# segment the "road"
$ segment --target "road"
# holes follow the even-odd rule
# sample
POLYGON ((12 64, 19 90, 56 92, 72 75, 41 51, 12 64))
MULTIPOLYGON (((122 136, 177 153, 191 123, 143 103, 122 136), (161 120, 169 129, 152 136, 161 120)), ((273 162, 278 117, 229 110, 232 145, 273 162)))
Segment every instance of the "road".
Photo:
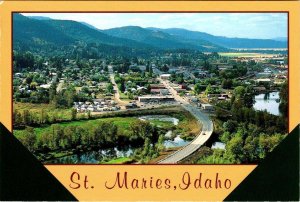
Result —
POLYGON ((59 92, 61 91, 64 83, 64 80, 60 80, 57 86, 56 91, 59 92))
POLYGON ((110 80, 113 86, 114 91, 115 101, 121 105, 125 105, 129 103, 129 102, 124 101, 120 99, 120 95, 118 87, 115 81, 113 69, 114 68, 110 65, 108 65, 108 69, 110 77, 110 80))
POLYGON ((176 164, 176 163, 190 155, 200 148, 211 136, 213 132, 213 123, 210 119, 208 115, 207 115, 201 111, 196 107, 192 105, 185 99, 179 96, 176 92, 169 84, 167 81, 161 80, 161 84, 162 82, 169 90, 173 95, 175 99, 176 100, 181 103, 182 103, 182 107, 189 111, 192 115, 196 117, 199 122, 202 123, 202 130, 194 140, 187 145, 181 149, 169 155, 165 158, 159 161, 158 163, 161 164, 176 164))

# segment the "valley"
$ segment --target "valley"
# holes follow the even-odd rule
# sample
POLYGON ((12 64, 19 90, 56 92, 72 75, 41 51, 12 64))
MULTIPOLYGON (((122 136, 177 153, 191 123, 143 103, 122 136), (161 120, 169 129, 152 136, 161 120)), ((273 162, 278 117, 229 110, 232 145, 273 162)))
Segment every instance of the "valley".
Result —
POLYGON ((151 164, 204 163, 215 164, 230 163, 234 164, 259 162, 280 143, 287 133, 288 95, 288 58, 287 41, 270 39, 231 38, 178 28, 165 29, 152 27, 126 26, 107 29, 98 29, 88 24, 71 20, 30 17, 15 13, 13 20, 13 121, 14 135, 44 164, 151 164))

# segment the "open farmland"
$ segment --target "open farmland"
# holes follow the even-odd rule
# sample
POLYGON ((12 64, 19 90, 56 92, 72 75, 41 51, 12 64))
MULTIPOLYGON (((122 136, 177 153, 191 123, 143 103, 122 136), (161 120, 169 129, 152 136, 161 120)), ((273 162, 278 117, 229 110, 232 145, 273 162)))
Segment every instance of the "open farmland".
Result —
POLYGON ((218 54, 225 57, 241 57, 250 58, 259 57, 270 58, 280 55, 278 54, 271 54, 259 53, 255 53, 239 52, 222 52, 218 54))

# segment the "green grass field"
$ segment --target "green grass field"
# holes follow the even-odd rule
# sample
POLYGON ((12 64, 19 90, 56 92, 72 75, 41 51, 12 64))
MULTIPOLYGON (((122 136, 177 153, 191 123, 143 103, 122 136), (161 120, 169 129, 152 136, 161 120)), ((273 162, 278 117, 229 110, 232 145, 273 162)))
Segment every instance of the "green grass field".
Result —
MULTIPOLYGON (((112 118, 104 118, 92 120, 84 120, 61 123, 56 124, 59 125, 63 127, 70 126, 77 126, 92 127, 96 127, 100 123, 105 121, 112 122, 116 125, 118 126, 118 128, 124 132, 129 129, 130 125, 135 121, 137 120, 137 118, 131 117, 116 117, 112 118)), ((51 126, 47 126, 45 127, 40 127, 34 128, 34 131, 37 136, 39 136, 43 133, 51 133, 51 126)), ((18 136, 17 137, 22 134, 22 130, 14 130, 14 135, 18 136)))
MULTIPOLYGON (((119 130, 125 133, 129 130, 131 124, 138 120, 138 118, 134 117, 115 117, 111 118, 102 118, 91 120, 83 120, 68 122, 60 123, 56 124, 59 125, 63 127, 70 126, 76 126, 91 127, 95 127, 100 124, 98 123, 105 122, 112 122, 117 126, 119 130)), ((34 128, 34 131, 38 138, 42 133, 49 133, 53 132, 50 130, 52 130, 51 126, 47 125, 48 126, 34 128)), ((168 128, 173 126, 173 124, 169 122, 156 120, 151 120, 150 122, 161 127, 168 128)), ((22 130, 14 130, 14 135, 18 137, 22 135, 22 130)))
POLYGON ((40 114, 43 109, 44 111, 44 112, 48 114, 49 117, 55 115, 57 119, 66 120, 70 120, 71 118, 71 108, 69 109, 64 109, 56 108, 50 104, 40 104, 26 103, 16 102, 14 103, 13 104, 13 109, 18 111, 22 113, 22 111, 27 110, 28 110, 32 113, 40 114))
POLYGON ((119 158, 110 160, 110 161, 104 163, 107 164, 123 164, 129 162, 130 162, 133 160, 127 157, 121 157, 119 158))
MULTIPOLYGON (((130 127, 136 120, 137 122, 139 116, 147 115, 152 114, 162 115, 166 115, 180 119, 178 126, 174 127, 173 123, 156 119, 150 121, 150 123, 155 125, 160 128, 161 132, 165 132, 165 130, 174 130, 182 134, 183 138, 188 139, 192 139, 197 132, 198 132, 200 128, 195 118, 191 114, 180 107, 170 107, 168 108, 164 108, 148 110, 137 111, 131 111, 132 114, 124 113, 119 114, 115 114, 109 117, 100 117, 92 119, 84 119, 73 121, 58 122, 54 125, 59 125, 63 130, 68 126, 81 126, 83 130, 89 132, 93 132, 93 128, 95 128, 99 125, 104 122, 113 122, 118 128, 118 133, 126 136, 130 136, 130 127)), ((44 138, 53 133, 54 126, 45 124, 38 127, 33 128, 35 134, 38 140, 42 140, 39 138, 44 138)), ((38 158, 46 160, 52 158, 58 158, 69 155, 73 154, 73 151, 67 150, 63 150, 53 151, 44 154, 38 157, 38 158)), ((18 110, 25 110, 25 109, 38 111, 43 109, 51 111, 51 106, 47 105, 42 105, 26 104, 22 104, 18 105, 18 110)), ((98 163, 103 164, 126 164, 134 162, 132 158, 124 157, 109 159, 98 163)), ((23 129, 21 130, 14 129, 13 134, 18 138, 22 139, 23 137, 29 133, 23 129)), ((59 110, 60 113, 64 113, 68 110, 54 109, 52 110, 59 110)))
MULTIPOLYGON (((171 108, 167 108, 157 109, 155 114, 163 114, 180 119, 178 126, 174 127, 173 123, 166 121, 158 120, 156 119, 149 121, 160 128, 170 130, 174 129, 183 135, 181 136, 191 138, 198 134, 201 128, 196 120, 191 114, 179 107, 175 107, 171 108)), ((99 117, 95 119, 84 119, 73 121, 65 122, 61 122, 55 123, 63 128, 67 126, 80 126, 86 131, 96 127, 102 122, 113 122, 118 128, 118 132, 128 135, 128 131, 130 131, 130 127, 136 120, 137 122, 139 116, 143 115, 147 115, 147 111, 151 114, 155 111, 146 109, 145 113, 141 113, 133 114, 126 116, 126 114, 120 114, 118 117, 118 114, 108 117, 99 117)), ((71 113, 66 109, 52 109, 50 105, 40 104, 22 104, 17 104, 18 110, 23 110, 25 109, 38 111, 43 109, 50 113, 54 113, 50 110, 57 110, 57 113, 59 113, 67 119, 65 120, 70 120, 66 114, 71 113)), ((33 128, 34 132, 39 139, 42 134, 52 134, 53 127, 50 125, 44 125, 37 127, 33 128)), ((24 130, 14 129, 14 135, 17 137, 21 137, 25 134, 24 130)))
POLYGON ((131 101, 128 97, 128 96, 123 93, 120 92, 120 99, 124 101, 131 101))

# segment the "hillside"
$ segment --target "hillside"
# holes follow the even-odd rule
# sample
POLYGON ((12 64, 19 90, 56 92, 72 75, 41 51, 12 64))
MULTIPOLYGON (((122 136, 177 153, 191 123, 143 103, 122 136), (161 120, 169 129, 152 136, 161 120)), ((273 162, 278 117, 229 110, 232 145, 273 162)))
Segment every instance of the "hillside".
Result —
POLYGON ((80 22, 69 20, 55 20, 50 18, 37 16, 26 17, 20 14, 13 14, 13 44, 15 50, 28 50, 42 54, 56 54, 60 52, 66 52, 74 54, 74 47, 77 51, 81 51, 93 52, 94 57, 107 54, 110 55, 114 54, 121 55, 144 55, 166 51, 181 49, 186 49, 207 52, 215 52, 228 51, 228 48, 287 48, 287 42, 281 39, 276 40, 260 39, 232 38, 211 35, 203 32, 191 31, 183 29, 173 28, 168 29, 152 28, 144 28, 136 26, 128 26, 109 29, 104 30, 100 30, 84 22, 80 22))
POLYGON ((42 54, 53 55, 61 53, 68 54, 74 54, 74 47, 78 51, 88 52, 92 51, 98 53, 95 55, 132 55, 149 54, 152 52, 160 50, 149 45, 126 39, 117 38, 103 33, 95 29, 78 22, 69 20, 55 20, 51 19, 26 17, 20 14, 13 14, 13 42, 14 50, 19 50, 35 52, 42 54))
POLYGON ((146 44, 163 49, 191 49, 203 51, 217 51, 224 50, 224 48, 207 41, 200 39, 194 40, 190 40, 169 34, 159 30, 155 30, 147 29, 141 27, 135 26, 127 26, 123 27, 115 28, 104 30, 102 32, 115 37, 133 40, 146 44))
POLYGON ((39 51, 47 54, 57 50, 63 51, 69 49, 67 52, 73 51, 71 49, 78 45, 91 44, 103 54, 113 52, 120 55, 124 54, 136 54, 134 55, 155 53, 166 50, 185 49, 204 51, 218 51, 227 50, 222 47, 201 39, 197 40, 188 40, 159 31, 147 29, 135 26, 130 26, 105 30, 100 30, 86 23, 69 20, 58 20, 37 16, 31 17, 33 16, 27 17, 20 14, 14 14, 13 19, 13 23, 14 49, 30 50, 34 52, 39 51))
POLYGON ((192 41, 199 40, 205 40, 218 45, 221 46, 228 48, 287 48, 287 42, 285 41, 274 40, 268 39, 257 39, 237 38, 233 38, 218 36, 216 36, 202 32, 194 31, 190 31, 185 29, 173 28, 166 29, 154 28, 148 28, 149 30, 153 30, 163 32, 169 34, 173 36, 181 37, 183 39, 192 41))
POLYGON ((81 41, 83 41, 87 43, 99 43, 108 45, 119 46, 123 46, 137 48, 142 48, 146 47, 151 48, 151 47, 133 40, 126 40, 105 34, 95 29, 89 27, 79 22, 68 20, 51 20, 47 21, 44 21, 44 22, 67 35, 67 36, 72 37, 76 40, 81 41))
POLYGON ((75 42, 74 38, 68 36, 63 32, 59 30, 58 30, 50 25, 46 24, 46 20, 39 20, 28 18, 19 14, 14 14, 13 17, 13 37, 14 45, 18 43, 34 46, 37 45, 53 44, 62 45, 69 45, 75 42))

